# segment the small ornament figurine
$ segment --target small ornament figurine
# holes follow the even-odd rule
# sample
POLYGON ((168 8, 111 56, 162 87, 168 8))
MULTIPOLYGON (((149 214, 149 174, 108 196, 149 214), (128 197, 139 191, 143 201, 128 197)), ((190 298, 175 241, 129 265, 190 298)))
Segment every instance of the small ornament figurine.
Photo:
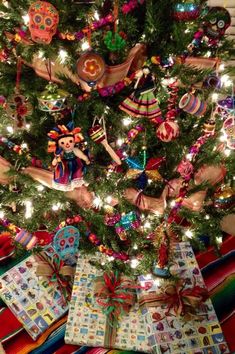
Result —
POLYGON ((119 105, 119 108, 130 115, 137 118, 142 117, 146 117, 150 119, 152 123, 157 124, 162 121, 162 114, 160 109, 158 105, 158 102, 154 95, 155 87, 155 83, 154 76, 152 75, 148 66, 143 66, 142 70, 138 71, 136 75, 137 80, 134 87, 134 92, 119 105))
POLYGON ((231 115, 224 121, 223 125, 223 129, 226 136, 227 142, 227 147, 233 150, 235 150, 235 116, 231 115))
MULTIPOLYGON (((96 117, 93 123, 93 126, 89 129, 88 133, 91 139, 98 144, 102 144, 106 150, 112 158, 116 163, 117 165, 121 165, 121 160, 114 150, 112 148, 108 143, 105 130, 99 123, 96 123, 96 119, 97 121, 96 117)), ((101 118, 101 122, 103 119, 104 118, 101 118)))
POLYGON ((49 138, 48 148, 48 152, 55 152, 55 157, 52 162, 52 166, 54 167, 54 171, 53 188, 64 191, 73 191, 76 187, 80 187, 84 184, 83 175, 83 165, 81 160, 84 160, 87 165, 90 164, 88 157, 78 148, 74 145, 82 140, 82 136, 80 132, 80 128, 73 128, 73 122, 70 122, 67 126, 59 125, 51 130, 48 134, 49 138))
POLYGON ((29 18, 29 28, 31 35, 32 40, 37 43, 46 44, 50 44, 51 41, 56 32, 59 21, 59 14, 55 7, 51 4, 45 1, 35 1, 30 7, 28 12, 29 18))

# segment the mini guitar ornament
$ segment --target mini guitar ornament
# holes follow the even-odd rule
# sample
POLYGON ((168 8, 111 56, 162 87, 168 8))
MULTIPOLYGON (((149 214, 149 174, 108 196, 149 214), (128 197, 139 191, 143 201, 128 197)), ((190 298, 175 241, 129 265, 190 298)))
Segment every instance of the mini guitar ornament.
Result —
POLYGON ((106 66, 106 65, 102 57, 98 54, 90 50, 81 55, 77 62, 77 73, 80 79, 84 81, 91 87, 95 87, 97 83, 103 76, 105 72, 106 66))
POLYGON ((96 121, 96 119, 95 119, 92 127, 89 129, 88 134, 92 140, 98 144, 102 144, 111 157, 116 163, 117 165, 121 165, 121 160, 119 157, 108 143, 105 131, 101 125, 97 123, 95 123, 96 121))
POLYGON ((55 235, 53 241, 53 246, 56 251, 64 262, 71 265, 76 263, 76 257, 78 250, 80 235, 79 230, 76 228, 72 226, 68 226, 59 230, 55 235))
POLYGON ((55 7, 51 4, 45 1, 35 1, 30 7, 28 12, 29 18, 29 32, 30 30, 32 40, 37 43, 44 44, 48 44, 52 41, 52 37, 55 35, 59 21, 59 14, 55 7))

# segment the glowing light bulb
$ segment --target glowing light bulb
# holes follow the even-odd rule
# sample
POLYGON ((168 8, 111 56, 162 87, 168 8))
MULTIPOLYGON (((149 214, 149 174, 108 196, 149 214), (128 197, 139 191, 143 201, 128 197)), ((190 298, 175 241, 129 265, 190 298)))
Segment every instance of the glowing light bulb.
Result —
POLYGON ((29 21, 29 15, 27 14, 23 15, 22 18, 23 20, 25 25, 28 25, 29 21))
POLYGON ((98 196, 96 196, 93 201, 93 204, 95 208, 100 208, 103 204, 103 203, 100 197, 98 196))
POLYGON ((173 200, 170 202, 170 206, 173 207, 174 207, 176 203, 175 200, 173 200))
POLYGON ((109 205, 111 203, 113 198, 111 197, 113 196, 107 196, 105 200, 109 205))
POLYGON ((219 65, 219 69, 217 70, 221 71, 224 71, 225 67, 225 65, 226 64, 222 63, 219 65))
POLYGON ((27 200, 24 202, 26 210, 25 211, 25 218, 27 219, 31 218, 31 217, 33 213, 33 209, 32 202, 31 200, 27 200))
POLYGON ((213 93, 212 96, 212 101, 215 102, 217 101, 219 96, 218 93, 213 93))
POLYGON ((46 188, 42 185, 38 185, 37 188, 38 191, 40 192, 44 190, 46 188))
POLYGON ((90 48, 90 46, 88 42, 86 41, 84 42, 83 42, 81 46, 82 50, 84 50, 84 51, 90 48))
POLYGON ((3 219, 4 217, 4 211, 0 210, 0 219, 3 219))
POLYGON ((192 238, 193 234, 194 233, 190 230, 186 230, 185 233, 185 234, 188 238, 192 238))
POLYGON ((223 240, 222 237, 216 237, 216 240, 218 244, 221 244, 223 240))
POLYGON ((63 63, 65 62, 67 57, 68 57, 68 54, 66 50, 62 49, 60 49, 59 52, 59 58, 62 64, 63 63))
POLYGON ((9 133, 12 134, 13 134, 14 130, 12 126, 7 126, 6 128, 9 133))
POLYGON ((97 20, 99 20, 100 17, 98 12, 96 10, 94 13, 94 18, 97 20))
POLYGON ((137 250, 138 248, 138 247, 135 243, 133 246, 133 249, 137 250))
POLYGON ((132 259, 130 263, 131 268, 135 269, 139 264, 139 261, 136 259, 132 259))
POLYGON ((120 138, 117 140, 117 145, 120 146, 124 143, 124 139, 120 138))
POLYGON ((52 209, 53 211, 57 211, 61 208, 62 204, 58 202, 58 203, 52 205, 52 209))
POLYGON ((28 149, 28 147, 27 143, 22 143, 21 146, 22 149, 28 149))
POLYGON ((151 228, 151 225, 149 221, 146 221, 143 226, 145 227, 143 228, 148 228, 146 229, 151 228))
POLYGON ((229 78, 230 77, 226 74, 224 75, 222 75, 221 78, 221 83, 224 84, 229 78))
POLYGON ((129 126, 131 124, 132 120, 130 117, 127 117, 123 119, 122 122, 124 126, 129 126))
POLYGON ((231 150, 227 149, 225 149, 224 152, 225 156, 228 156, 226 157, 230 156, 231 152, 231 150))
POLYGON ((25 127, 26 127, 27 130, 29 130, 31 126, 28 122, 25 127))

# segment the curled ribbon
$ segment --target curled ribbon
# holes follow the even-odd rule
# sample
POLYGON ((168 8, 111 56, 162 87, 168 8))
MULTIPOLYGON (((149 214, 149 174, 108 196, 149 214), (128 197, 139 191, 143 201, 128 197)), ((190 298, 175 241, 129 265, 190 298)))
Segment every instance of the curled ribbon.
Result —
POLYGON ((70 266, 66 266, 62 260, 59 257, 55 256, 51 258, 48 256, 43 252, 41 252, 41 253, 37 255, 38 263, 36 271, 37 276, 42 276, 49 277, 49 284, 53 284, 57 283, 60 289, 63 300, 65 304, 67 303, 68 295, 70 295, 71 291, 71 286, 68 280, 67 279, 68 277, 72 277, 74 273, 74 269, 70 266))
POLYGON ((187 279, 183 280, 179 280, 176 284, 169 284, 165 286, 161 287, 160 294, 158 294, 155 292, 150 292, 146 294, 140 296, 139 301, 140 307, 157 307, 162 305, 166 305, 166 309, 165 316, 169 316, 172 312, 176 316, 196 316, 196 310, 201 304, 207 300, 209 296, 206 288, 201 286, 197 285, 195 279, 192 287, 186 287, 187 283, 187 279))
POLYGON ((127 314, 132 306, 134 305, 136 297, 134 289, 140 288, 136 285, 135 285, 131 279, 120 275, 117 271, 114 272, 106 273, 102 276, 96 278, 94 288, 94 295, 95 295, 97 304, 102 308, 102 312, 107 316, 104 344, 105 347, 113 347, 116 337, 116 333, 118 322, 119 317, 124 314, 127 314))

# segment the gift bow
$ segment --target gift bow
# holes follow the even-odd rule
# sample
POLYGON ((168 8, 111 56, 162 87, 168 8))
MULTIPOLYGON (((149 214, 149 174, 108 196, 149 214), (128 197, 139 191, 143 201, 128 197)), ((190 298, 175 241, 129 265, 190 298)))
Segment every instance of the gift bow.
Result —
POLYGON ((130 308, 134 305, 135 301, 135 294, 134 289, 138 288, 131 279, 123 276, 121 277, 119 273, 116 271, 114 272, 106 273, 102 276, 96 278, 94 291, 97 303, 102 309, 102 311, 111 321, 112 325, 116 324, 120 315, 124 314, 129 312, 130 308))
POLYGON ((201 304, 207 300, 209 296, 206 288, 198 285, 197 286, 194 278, 194 283, 192 287, 186 287, 187 283, 187 280, 180 280, 175 284, 169 284, 161 288, 161 292, 159 295, 155 292, 150 292, 141 296, 139 300, 140 307, 155 307, 163 305, 167 305, 167 309, 164 316, 169 316, 169 314, 173 312, 174 316, 178 316, 195 315, 195 309, 199 307, 201 304))
POLYGON ((104 344, 105 347, 113 347, 116 339, 116 334, 118 323, 119 317, 124 314, 127 314, 135 302, 135 293, 134 289, 140 288, 136 286, 131 279, 120 275, 117 271, 114 272, 106 273, 102 276, 96 278, 94 288, 94 292, 96 299, 98 305, 102 308, 102 312, 107 316, 105 333, 104 344))
POLYGON ((70 266, 66 266, 62 260, 58 257, 57 256, 53 256, 52 258, 49 257, 43 252, 36 256, 38 257, 38 262, 37 266, 36 273, 39 276, 44 276, 49 277, 49 283, 52 284, 56 282, 57 282, 60 288, 61 292, 61 294, 65 303, 67 302, 66 299, 71 292, 71 286, 69 282, 66 278, 67 277, 72 277, 74 273, 74 269, 70 266))

